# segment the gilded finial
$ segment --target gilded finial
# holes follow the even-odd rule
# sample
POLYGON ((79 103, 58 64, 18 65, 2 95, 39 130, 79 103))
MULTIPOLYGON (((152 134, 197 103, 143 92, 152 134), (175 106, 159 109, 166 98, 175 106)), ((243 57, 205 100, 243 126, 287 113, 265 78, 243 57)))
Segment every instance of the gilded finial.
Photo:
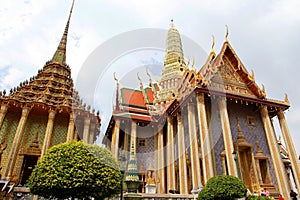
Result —
POLYGON ((188 57, 187 67, 190 63, 190 57, 188 57))
POLYGON ((194 55, 192 58, 192 70, 196 71, 195 70, 194 63, 195 65, 194 55))
POLYGON ((265 93, 265 88, 263 84, 262 85, 262 91, 265 95, 266 91, 265 93))
POLYGON ((287 92, 286 94, 285 92, 285 102, 289 104, 290 102, 288 96, 287 92))
POLYGON ((228 25, 226 23, 225 27, 226 25, 226 30, 225 41, 228 42, 228 37, 229 33, 228 29, 228 25))
POLYGON ((171 19, 171 23, 170 24, 171 28, 174 28, 174 21, 175 20, 171 19))
POLYGON ((116 72, 114 72, 114 80, 115 80, 118 85, 119 83, 119 81, 116 76, 116 72))
POLYGON ((151 83, 152 81, 152 79, 150 74, 148 68, 146 68, 146 73, 148 76, 151 83))
POLYGON ((255 74, 254 76, 254 72, 255 71, 251 70, 252 74, 251 72, 251 77, 254 81, 255 74))
POLYGON ((214 35, 212 35, 212 41, 211 52, 214 53, 214 49, 215 41, 214 35))

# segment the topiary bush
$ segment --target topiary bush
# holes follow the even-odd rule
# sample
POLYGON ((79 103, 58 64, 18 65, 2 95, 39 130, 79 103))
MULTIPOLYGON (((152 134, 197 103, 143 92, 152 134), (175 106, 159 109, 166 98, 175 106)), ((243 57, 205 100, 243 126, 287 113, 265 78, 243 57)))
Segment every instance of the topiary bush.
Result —
POLYGON ((96 199, 100 199, 112 197, 120 193, 120 183, 121 177, 119 165, 117 161, 113 156, 110 151, 97 145, 91 145, 80 142, 73 142, 69 143, 64 143, 51 147, 46 154, 38 163, 29 179, 28 183, 31 193, 48 198, 59 198, 63 199, 70 198, 82 198, 89 199, 93 197, 96 199))
POLYGON ((244 184, 241 179, 238 178, 233 176, 223 175, 218 175, 208 180, 206 185, 201 191, 198 196, 198 200, 232 200, 236 198, 242 198, 246 196, 247 190, 246 186, 244 184))

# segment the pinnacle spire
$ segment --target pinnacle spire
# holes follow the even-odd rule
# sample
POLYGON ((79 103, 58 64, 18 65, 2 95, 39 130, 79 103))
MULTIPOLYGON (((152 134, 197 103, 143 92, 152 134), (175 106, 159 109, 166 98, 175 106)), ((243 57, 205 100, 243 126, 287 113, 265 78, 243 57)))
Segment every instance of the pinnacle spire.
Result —
POLYGON ((70 12, 63 35, 58 46, 56 51, 51 61, 51 62, 55 62, 64 65, 66 64, 66 50, 67 40, 68 32, 69 28, 70 20, 72 14, 74 3, 75 0, 73 0, 72 5, 70 11, 70 12))

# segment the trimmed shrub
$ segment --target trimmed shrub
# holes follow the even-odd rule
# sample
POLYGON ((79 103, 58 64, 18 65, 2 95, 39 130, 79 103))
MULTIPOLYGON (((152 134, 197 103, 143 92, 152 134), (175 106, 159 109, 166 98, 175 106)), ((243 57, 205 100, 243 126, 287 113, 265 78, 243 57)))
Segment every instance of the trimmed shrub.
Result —
POLYGON ((63 199, 70 198, 84 198, 88 199, 92 197, 96 199, 102 199, 106 197, 112 197, 120 193, 120 183, 121 177, 119 165, 118 163, 111 153, 106 149, 97 145, 89 145, 82 142, 72 142, 70 143, 63 143, 52 147, 38 163, 29 179, 28 183, 31 193, 37 195, 47 198, 59 198, 63 199))
POLYGON ((241 198, 246 196, 247 190, 246 186, 244 184, 241 179, 238 178, 233 176, 223 175, 218 175, 208 180, 208 181, 205 187, 201 191, 198 196, 198 200, 232 200, 236 198, 241 198))

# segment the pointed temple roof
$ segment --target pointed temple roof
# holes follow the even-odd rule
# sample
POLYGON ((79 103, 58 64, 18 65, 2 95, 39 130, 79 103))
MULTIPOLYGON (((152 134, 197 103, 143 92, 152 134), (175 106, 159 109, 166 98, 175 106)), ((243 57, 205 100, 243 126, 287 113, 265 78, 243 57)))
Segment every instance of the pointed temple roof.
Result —
POLYGON ((66 51, 67 39, 69 27, 71 17, 73 9, 74 4, 74 0, 73 0, 70 12, 67 23, 65 29, 65 30, 62 37, 60 42, 55 53, 52 58, 51 62, 56 63, 60 63, 58 64, 65 65, 66 63, 66 51))
MULTIPOLYGON (((226 36, 220 51, 217 55, 214 50, 215 42, 213 38, 211 50, 206 61, 198 72, 192 65, 192 69, 188 67, 190 62, 185 64, 180 35, 172 20, 170 29, 168 30, 166 42, 166 53, 161 77, 154 89, 151 85, 155 85, 150 77, 150 87, 142 90, 135 90, 128 88, 124 88, 120 89, 120 98, 118 109, 113 111, 113 115, 111 119, 109 128, 107 129, 106 134, 111 132, 110 127, 113 127, 114 118, 129 119, 144 123, 148 123, 152 122, 157 123, 161 120, 166 113, 174 115, 180 111, 180 107, 184 106, 195 93, 202 93, 215 96, 225 96, 230 99, 234 99, 241 102, 250 102, 259 105, 267 105, 271 116, 276 114, 276 107, 285 110, 290 106, 287 96, 284 101, 268 99, 265 92, 264 87, 259 87, 255 81, 254 73, 249 73, 230 44, 228 38, 228 28, 226 25, 226 36)), ((239 129, 239 140, 243 140, 242 133, 239 129)), ((244 140, 242 143, 247 144, 244 140)))
MULTIPOLYGON (((11 89, 9 94, 7 95, 6 91, 0 92, 0 104, 8 104, 17 107, 21 107, 25 104, 36 108, 42 110, 55 109, 61 112, 69 113, 79 111, 82 113, 86 112, 89 115, 94 115, 94 109, 90 114, 90 106, 86 106, 82 101, 78 93, 74 88, 74 84, 71 75, 71 69, 66 63, 66 50, 68 31, 72 12, 74 4, 74 0, 73 1, 67 23, 63 35, 56 51, 52 59, 46 62, 43 68, 39 70, 37 74, 29 79, 22 82, 18 86, 11 89)), ((97 117, 99 122, 100 120, 99 115, 97 117)))

